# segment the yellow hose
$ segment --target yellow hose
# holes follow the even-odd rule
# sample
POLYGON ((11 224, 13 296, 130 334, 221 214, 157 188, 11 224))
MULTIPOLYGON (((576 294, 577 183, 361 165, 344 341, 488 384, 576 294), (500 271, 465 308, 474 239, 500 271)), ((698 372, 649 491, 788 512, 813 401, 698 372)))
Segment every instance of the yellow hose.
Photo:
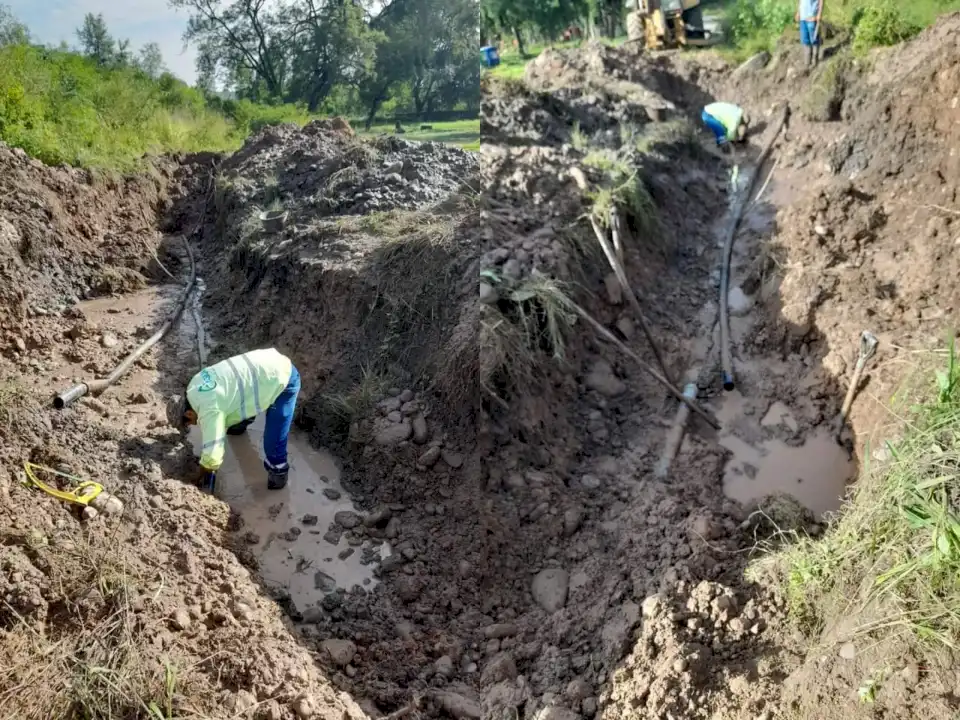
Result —
POLYGON ((46 467, 28 462, 24 462, 24 467, 28 482, 27 484, 38 488, 50 495, 64 501, 84 506, 88 505, 104 491, 103 485, 92 481, 85 481, 80 478, 46 467), (72 490, 65 491, 54 488, 44 483, 37 478, 35 471, 41 471, 71 480, 77 483, 72 490))

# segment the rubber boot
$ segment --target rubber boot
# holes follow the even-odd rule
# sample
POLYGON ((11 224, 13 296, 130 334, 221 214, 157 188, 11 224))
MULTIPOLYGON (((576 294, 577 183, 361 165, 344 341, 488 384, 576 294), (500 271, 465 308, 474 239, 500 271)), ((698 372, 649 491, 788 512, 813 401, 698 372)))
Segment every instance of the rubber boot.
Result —
POLYGON ((289 469, 285 469, 281 470, 268 470, 268 489, 273 490, 279 490, 285 487, 288 479, 289 469))
POLYGON ((810 69, 813 64, 814 50, 813 46, 805 45, 804 50, 805 65, 807 69, 810 69))
POLYGON ((812 56, 813 54, 813 67, 815 68, 819 65, 821 52, 821 47, 818 43, 818 45, 814 46, 812 56))

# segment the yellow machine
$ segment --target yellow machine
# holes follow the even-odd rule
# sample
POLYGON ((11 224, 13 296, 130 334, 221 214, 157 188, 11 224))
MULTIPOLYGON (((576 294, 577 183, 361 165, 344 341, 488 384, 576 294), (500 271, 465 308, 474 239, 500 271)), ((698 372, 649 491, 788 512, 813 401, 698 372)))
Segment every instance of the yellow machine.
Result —
POLYGON ((632 41, 645 43, 647 49, 656 50, 692 45, 708 45, 703 25, 703 19, 700 0, 635 0, 635 9, 628 15, 627 22, 628 37, 632 41))

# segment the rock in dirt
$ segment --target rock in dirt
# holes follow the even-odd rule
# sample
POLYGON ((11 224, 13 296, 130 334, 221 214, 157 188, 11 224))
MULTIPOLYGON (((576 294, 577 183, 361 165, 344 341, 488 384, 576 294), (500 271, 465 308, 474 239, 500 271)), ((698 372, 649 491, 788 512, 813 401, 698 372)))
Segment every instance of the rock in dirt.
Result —
POLYGON ((334 501, 338 500, 342 497, 342 493, 340 491, 333 488, 325 488, 322 492, 325 497, 329 499, 334 501))
POLYGON ((116 347, 119 343, 119 339, 114 333, 110 332, 106 332, 101 336, 100 341, 101 345, 105 348, 112 348, 116 347))
POLYGON ((437 693, 436 698, 443 710, 458 720, 481 720, 483 714, 480 703, 476 700, 457 693, 447 691, 437 693))
POLYGON ((491 685, 503 681, 511 681, 516 679, 518 673, 515 660, 510 653, 503 652, 497 655, 490 660, 484 668, 481 677, 481 685, 491 685))
POLYGON ((732 77, 736 78, 759 71, 765 67, 770 61, 771 57, 768 52, 762 51, 750 57, 735 69, 732 77))
POLYGON ((311 514, 305 514, 301 520, 302 524, 309 526, 315 526, 318 522, 318 516, 311 514))
POLYGON ((414 416, 411 422, 412 430, 412 436, 414 444, 423 445, 429 440, 429 429, 426 420, 423 416, 418 414, 419 415, 414 416))
POLYGON ((187 610, 181 608, 174 613, 171 619, 173 626, 178 630, 183 631, 188 630, 192 623, 192 620, 187 610))
POLYGON ((437 445, 429 448, 419 457, 418 462, 421 465, 425 467, 433 467, 441 457, 441 450, 437 445))
POLYGON ((318 570, 314 574, 314 588, 323 592, 333 592, 337 586, 335 579, 326 573, 318 570))
POLYGON ((606 397, 615 397, 621 395, 626 391, 626 387, 625 383, 615 376, 611 365, 607 362, 603 360, 597 360, 593 366, 585 379, 585 383, 588 388, 597 392, 606 397))
POLYGON ((747 315, 753 307, 753 302, 750 297, 746 295, 741 287, 736 286, 731 288, 728 294, 728 308, 730 315, 737 317, 747 315))
POLYGON ((580 715, 572 710, 559 706, 550 706, 542 709, 535 715, 535 720, 580 720, 580 715))
POLYGON ((446 450, 441 450, 441 456, 445 463, 455 470, 461 468, 464 462, 464 457, 462 454, 446 450))
POLYGON ((442 677, 449 678, 453 676, 455 667, 452 658, 448 655, 444 655, 437 659, 434 664, 435 672, 442 677))
POLYGON ((315 698, 308 694, 304 693, 297 697, 292 704, 292 708, 298 720, 311 720, 319 716, 320 712, 320 704, 315 698))
POLYGON ((576 533, 582 523, 584 511, 582 507, 577 506, 567 510, 564 514, 564 535, 569 537, 576 533))
POLYGON ((256 696, 246 690, 239 690, 232 697, 228 699, 226 705, 235 717, 246 718, 248 713, 258 706, 256 696))
POLYGON ((394 446, 409 439, 413 433, 412 423, 405 419, 400 422, 382 426, 375 436, 374 441, 376 444, 385 447, 394 446))
POLYGON ((364 525, 371 528, 384 525, 392 518, 392 511, 387 505, 376 509, 366 516, 363 520, 364 525))
POLYGON ((332 638, 325 640, 321 643, 322 648, 337 666, 344 667, 351 662, 356 654, 357 647, 352 641, 332 638))
POLYGON ((501 639, 514 636, 519 633, 519 629, 517 625, 510 623, 501 623, 488 626, 483 630, 484 637, 488 639, 501 639))
POLYGON ((358 526, 362 523, 362 519, 357 513, 350 511, 339 511, 334 516, 334 521, 339 525, 347 529, 352 529, 358 526))
POLYGON ((855 659, 857 652, 856 645, 852 642, 847 642, 840 647, 839 652, 840 657, 845 660, 851 660, 855 659))
POLYGON ((591 696, 592 692, 592 687, 590 683, 583 678, 576 678, 568 683, 565 689, 564 693, 567 699, 573 704, 577 704, 591 696))
POLYGON ((499 299, 498 291, 492 286, 482 281, 479 286, 480 302, 489 305, 493 305, 497 303, 499 299))
POLYGON ((569 573, 563 569, 555 568, 549 568, 541 571, 535 576, 532 585, 532 593, 535 600, 543 609, 552 614, 563 608, 566 603, 569 587, 569 573))
POLYGON ((664 607, 664 600, 663 596, 659 594, 655 594, 647 597, 641 604, 641 613, 643 618, 649 619, 655 617, 658 612, 664 607))

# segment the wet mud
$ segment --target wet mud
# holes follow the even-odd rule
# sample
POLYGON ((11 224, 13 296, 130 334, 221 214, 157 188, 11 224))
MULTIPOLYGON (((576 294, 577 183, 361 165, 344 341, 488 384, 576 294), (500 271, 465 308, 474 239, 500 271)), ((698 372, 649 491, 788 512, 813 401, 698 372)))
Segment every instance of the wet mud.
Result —
MULTIPOLYGON (((228 436, 226 457, 217 475, 216 496, 228 505, 238 518, 238 532, 257 560, 260 576, 266 585, 289 597, 300 611, 319 606, 324 596, 339 588, 349 592, 356 587, 371 590, 375 584, 373 554, 385 557, 391 554, 389 544, 383 541, 375 554, 369 542, 362 546, 351 546, 344 536, 332 542, 327 529, 336 523, 338 514, 359 517, 357 509, 340 483, 340 470, 333 455, 311 446, 308 435, 295 430, 290 435, 288 445, 290 472, 287 486, 279 491, 267 489, 262 443, 264 418, 260 415, 242 436, 228 436)), ((191 428, 190 439, 196 454, 200 444, 199 429, 191 428)))

